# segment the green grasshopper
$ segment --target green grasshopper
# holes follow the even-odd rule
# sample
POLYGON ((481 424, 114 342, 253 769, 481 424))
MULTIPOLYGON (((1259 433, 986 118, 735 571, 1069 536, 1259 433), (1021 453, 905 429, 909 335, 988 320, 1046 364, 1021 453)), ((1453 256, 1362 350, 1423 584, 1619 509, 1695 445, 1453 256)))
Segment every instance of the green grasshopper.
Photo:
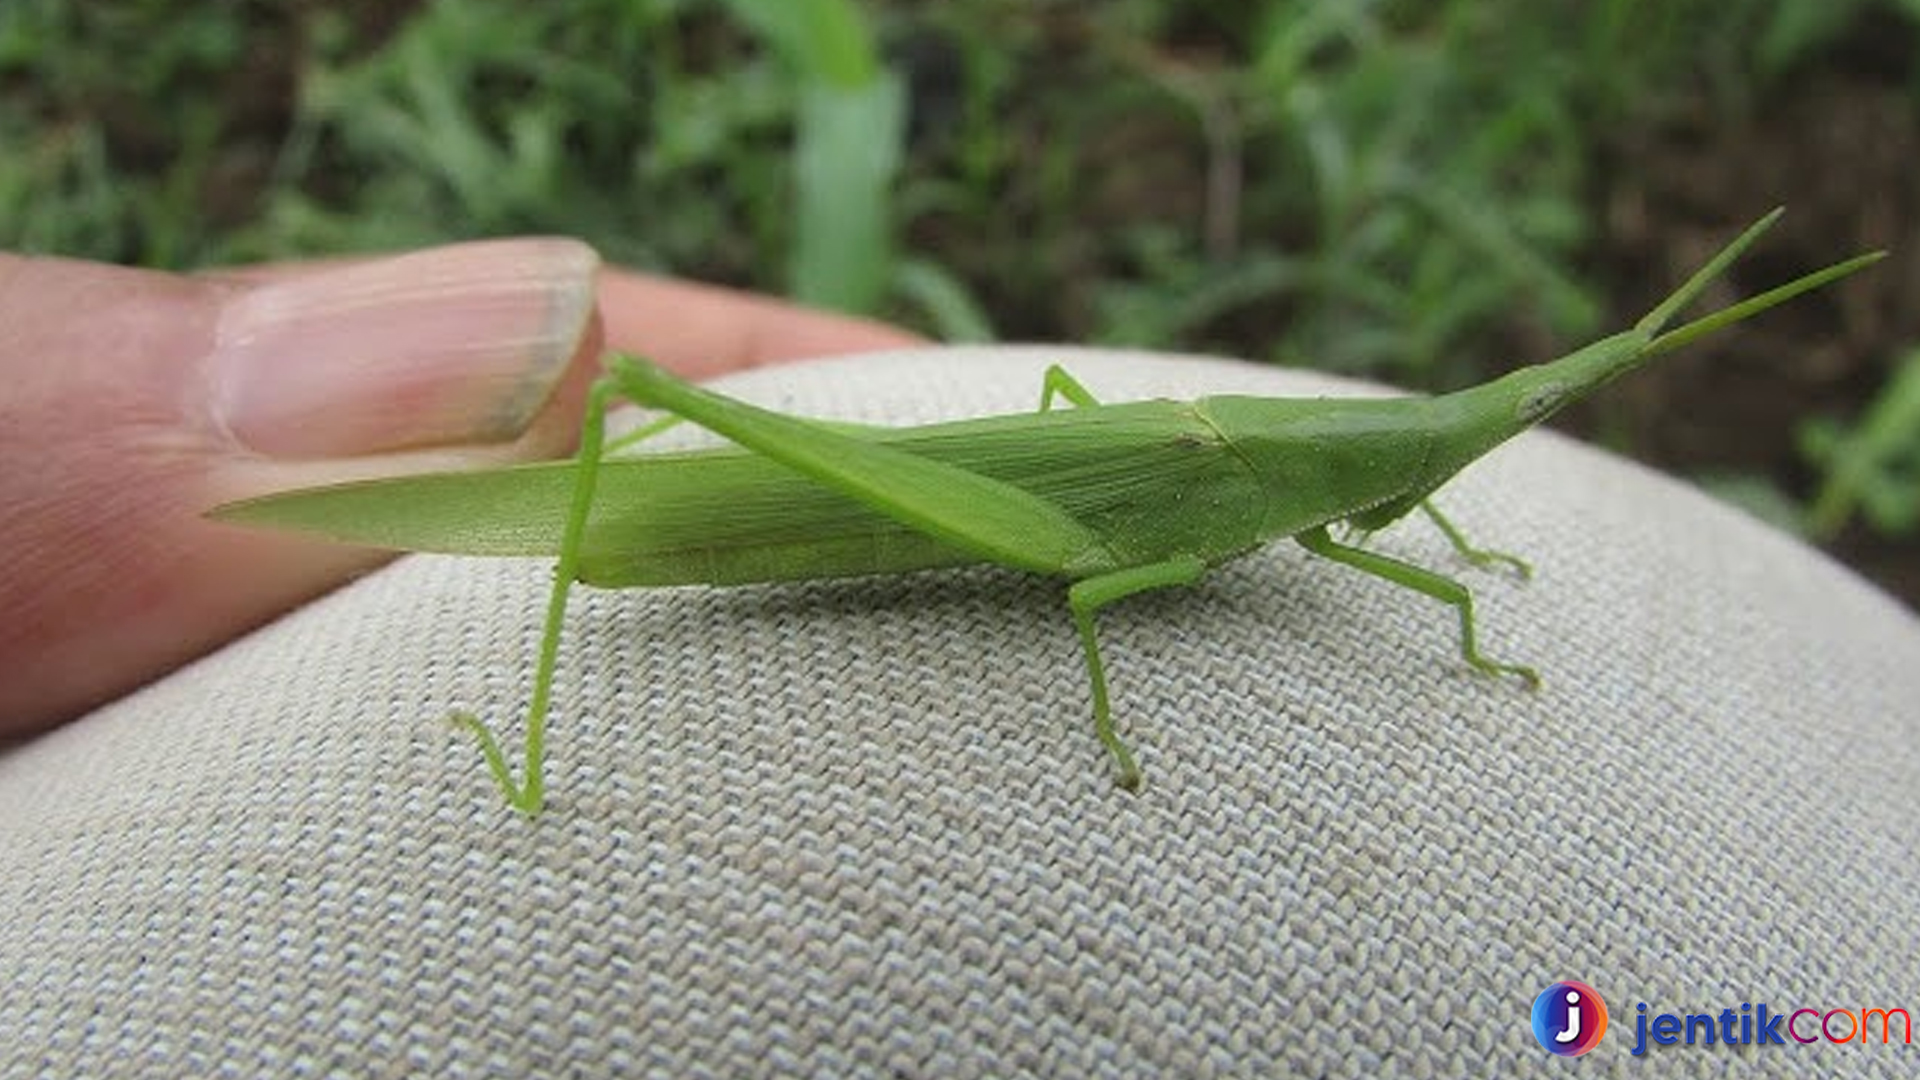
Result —
POLYGON ((602 587, 721 585, 893 573, 988 562, 1068 580, 1067 602, 1084 648, 1096 735, 1113 760, 1121 787, 1136 788, 1141 772, 1113 722, 1094 616, 1107 605, 1145 591, 1192 584, 1209 569, 1287 536, 1311 552, 1431 597, 1457 610, 1463 659, 1475 670, 1538 685, 1532 668, 1489 659, 1477 644, 1472 594, 1442 574, 1333 538, 1330 525, 1374 532, 1420 509, 1470 563, 1526 566, 1512 557, 1475 549, 1427 498, 1469 463, 1601 385, 1655 357, 1862 268, 1883 253, 1857 256, 1668 331, 1666 325, 1778 218, 1778 209, 1745 231, 1633 327, 1567 355, 1462 391, 1432 398, 1294 399, 1228 396, 1104 405, 1057 365, 1045 374, 1039 412, 902 428, 852 427, 779 414, 693 386, 640 359, 615 354, 590 393, 576 460, 480 471, 419 475, 276 494, 220 507, 219 520, 296 529, 343 541, 402 549, 483 555, 558 554, 524 733, 523 779, 517 779, 492 729, 474 715, 459 714, 509 805, 534 816, 544 804, 544 734, 568 591, 575 580, 602 587), (605 413, 615 397, 664 411, 667 419, 636 432, 639 438, 684 419, 736 444, 711 450, 621 456, 604 440, 605 413))

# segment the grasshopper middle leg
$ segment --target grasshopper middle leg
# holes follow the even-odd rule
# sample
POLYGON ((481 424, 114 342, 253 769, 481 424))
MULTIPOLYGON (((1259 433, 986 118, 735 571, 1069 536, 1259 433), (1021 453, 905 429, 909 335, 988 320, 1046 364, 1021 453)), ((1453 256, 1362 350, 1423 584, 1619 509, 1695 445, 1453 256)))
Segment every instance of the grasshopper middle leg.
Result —
POLYGON ((1115 760, 1118 786, 1129 791, 1139 788, 1140 770, 1125 742, 1117 734, 1111 713, 1103 662, 1099 651, 1094 616, 1098 609, 1118 600, 1152 589, 1193 584, 1206 570, 1206 563, 1198 557, 1187 557, 1107 573, 1077 581, 1069 590, 1069 604, 1082 640, 1089 675, 1097 737, 1115 760))

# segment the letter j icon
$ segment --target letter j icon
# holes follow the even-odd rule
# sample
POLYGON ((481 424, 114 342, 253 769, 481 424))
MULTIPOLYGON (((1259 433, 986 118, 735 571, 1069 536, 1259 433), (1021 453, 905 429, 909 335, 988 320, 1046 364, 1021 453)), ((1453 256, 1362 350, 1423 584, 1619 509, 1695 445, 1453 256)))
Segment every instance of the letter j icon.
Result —
POLYGON ((1536 1038, 1544 1048, 1557 1055, 1577 1056, 1587 1053, 1597 1045, 1607 1026, 1608 1014, 1604 1001, 1591 986, 1578 981, 1564 980, 1549 985, 1534 1001, 1531 1016, 1531 1025, 1536 1038))

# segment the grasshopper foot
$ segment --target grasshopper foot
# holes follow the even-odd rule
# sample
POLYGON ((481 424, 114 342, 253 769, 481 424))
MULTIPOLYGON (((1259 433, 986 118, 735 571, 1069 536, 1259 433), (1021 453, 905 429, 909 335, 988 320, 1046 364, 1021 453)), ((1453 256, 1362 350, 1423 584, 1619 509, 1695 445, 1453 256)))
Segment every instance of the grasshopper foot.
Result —
POLYGON ((1101 739, 1115 762, 1116 770, 1115 785, 1126 792, 1137 792, 1141 784, 1141 772, 1128 747, 1109 729, 1101 733, 1101 739))
POLYGON ((1522 581, 1531 581, 1533 574, 1533 569, 1527 561, 1517 556, 1495 550, 1469 548, 1460 550, 1460 556, 1471 565, 1479 569, 1486 570, 1504 566, 1510 570, 1522 581))
POLYGON ((1512 677, 1522 682, 1529 691, 1537 691, 1541 684, 1541 678, 1532 666, 1500 663, 1478 655, 1469 657, 1469 661, 1475 669, 1484 674, 1495 677, 1504 676, 1512 677))
POLYGON ((1527 561, 1511 554, 1474 546, 1459 529, 1428 500, 1421 500, 1419 507, 1455 549, 1459 557, 1476 568, 1485 570, 1502 565, 1512 570, 1523 581, 1531 580, 1534 571, 1527 561))
POLYGON ((537 816, 542 808, 544 795, 537 777, 530 777, 525 785, 515 782, 493 731, 474 714, 462 711, 453 713, 448 718, 450 723, 471 733, 477 742, 492 777, 509 805, 530 817, 537 816))

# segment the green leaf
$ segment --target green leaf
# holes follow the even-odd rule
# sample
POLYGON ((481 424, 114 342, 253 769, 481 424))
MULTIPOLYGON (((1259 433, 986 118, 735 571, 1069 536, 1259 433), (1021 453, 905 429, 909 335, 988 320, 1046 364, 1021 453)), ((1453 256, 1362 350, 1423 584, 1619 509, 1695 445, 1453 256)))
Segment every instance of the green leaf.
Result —
POLYGON ((725 6, 739 19, 754 29, 804 78, 848 89, 864 88, 878 77, 881 69, 864 18, 850 0, 726 0, 725 6))
POLYGON ((857 90, 817 83, 802 89, 795 147, 795 243, 790 266, 792 292, 800 301, 852 312, 870 312, 877 307, 891 272, 891 187, 898 167, 904 132, 905 97, 899 80, 886 75, 857 90))
POLYGON ((1833 537, 1858 510, 1873 528, 1887 535, 1904 535, 1920 523, 1920 347, 1909 351, 1903 364, 1852 429, 1837 429, 1829 424, 1808 423, 1801 431, 1803 451, 1826 467, 1824 483, 1808 515, 1809 528, 1816 536, 1833 537))

